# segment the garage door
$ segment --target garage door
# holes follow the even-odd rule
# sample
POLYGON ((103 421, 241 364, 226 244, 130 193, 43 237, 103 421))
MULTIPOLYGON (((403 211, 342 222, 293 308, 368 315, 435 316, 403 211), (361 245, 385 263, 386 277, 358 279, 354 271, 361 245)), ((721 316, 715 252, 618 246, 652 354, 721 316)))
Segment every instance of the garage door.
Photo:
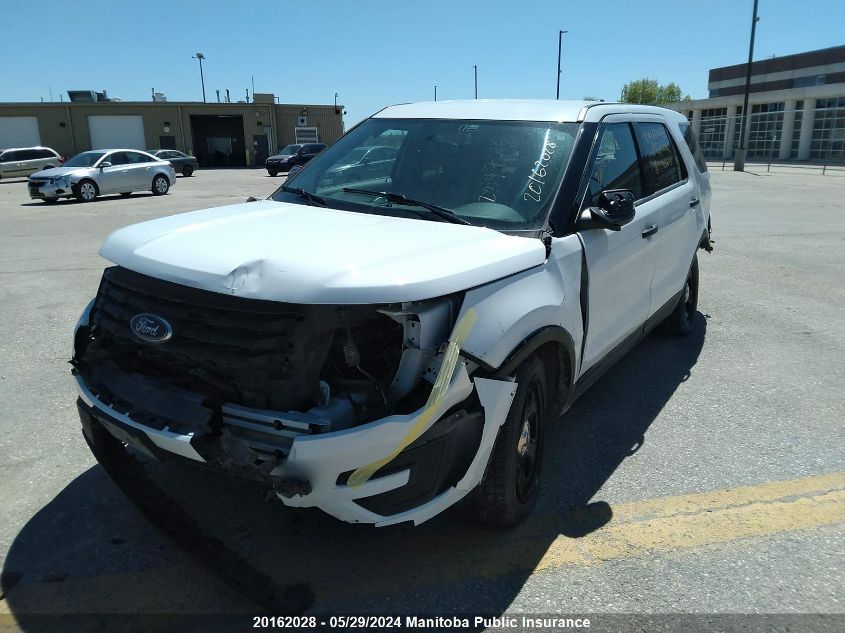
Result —
POLYGON ((2 116, 0 119, 0 149, 12 147, 30 147, 40 145, 40 137, 37 119, 36 117, 18 117, 2 116))
POLYGON ((88 117, 91 145, 92 149, 130 148, 137 149, 145 149, 145 140, 142 116, 106 115, 88 117))

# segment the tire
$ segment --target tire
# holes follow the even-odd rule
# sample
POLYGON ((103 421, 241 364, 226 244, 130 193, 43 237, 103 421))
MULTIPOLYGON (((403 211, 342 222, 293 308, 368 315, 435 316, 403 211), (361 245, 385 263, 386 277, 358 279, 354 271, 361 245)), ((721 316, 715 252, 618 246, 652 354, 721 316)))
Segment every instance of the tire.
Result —
POLYGON ((277 176, 279 172, 275 170, 268 170, 268 173, 270 177, 275 177, 277 176))
POLYGON ((182 175, 185 177, 189 177, 192 175, 193 171, 193 167, 189 165, 185 165, 182 170, 182 175))
POLYGON ((697 307, 699 284, 699 273, 697 252, 694 257, 680 298, 674 310, 660 325, 660 329, 666 333, 678 336, 685 336, 692 333, 697 307))
POLYGON ((98 187, 94 181, 87 179, 81 181, 77 184, 75 194, 77 199, 83 202, 90 202, 96 199, 99 194, 98 187))
POLYGON ((167 194, 170 185, 168 178, 160 173, 153 178, 151 191, 155 195, 163 195, 167 194))
POLYGON ((469 509, 474 520, 485 524, 506 527, 517 525, 531 514, 539 496, 539 479, 543 456, 545 427, 548 416, 548 395, 546 370, 540 359, 532 355, 518 367, 516 373, 517 391, 505 422, 501 428, 483 479, 469 499, 469 509))
POLYGON ((120 195, 122 197, 127 197, 131 196, 131 192, 121 192, 120 195))

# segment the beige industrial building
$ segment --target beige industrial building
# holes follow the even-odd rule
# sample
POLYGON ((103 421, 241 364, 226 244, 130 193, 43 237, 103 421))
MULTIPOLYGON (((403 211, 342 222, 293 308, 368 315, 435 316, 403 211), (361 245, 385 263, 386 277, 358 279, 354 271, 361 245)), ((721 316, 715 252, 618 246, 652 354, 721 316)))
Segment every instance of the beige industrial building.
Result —
POLYGON ((265 158, 288 144, 299 142, 330 143, 343 133, 343 106, 276 104, 274 95, 257 93, 252 103, 229 103, 97 101, 53 103, 0 103, 0 148, 45 145, 68 157, 86 150, 118 147, 141 149, 177 149, 197 157, 202 166, 246 166, 263 165, 265 158))

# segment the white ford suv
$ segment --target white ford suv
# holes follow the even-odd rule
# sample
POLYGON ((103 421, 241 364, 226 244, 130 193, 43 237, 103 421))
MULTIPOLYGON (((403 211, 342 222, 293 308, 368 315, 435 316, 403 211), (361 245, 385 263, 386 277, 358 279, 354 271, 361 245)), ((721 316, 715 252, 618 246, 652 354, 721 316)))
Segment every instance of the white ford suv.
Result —
POLYGON ((342 520, 379 525, 423 522, 464 498, 480 520, 511 526, 528 515, 537 501, 546 427, 605 370, 656 325, 682 336, 692 329, 698 294, 698 248, 710 250, 709 177, 684 116, 662 108, 594 102, 474 100, 392 106, 359 123, 265 200, 177 215, 122 228, 108 238, 100 253, 116 265, 105 270, 98 292, 76 324, 73 361, 84 433, 92 447, 111 441, 158 459, 182 459, 238 474, 266 485, 288 506, 317 507, 342 520), (391 159, 339 185, 331 175, 364 147, 392 147, 391 159))

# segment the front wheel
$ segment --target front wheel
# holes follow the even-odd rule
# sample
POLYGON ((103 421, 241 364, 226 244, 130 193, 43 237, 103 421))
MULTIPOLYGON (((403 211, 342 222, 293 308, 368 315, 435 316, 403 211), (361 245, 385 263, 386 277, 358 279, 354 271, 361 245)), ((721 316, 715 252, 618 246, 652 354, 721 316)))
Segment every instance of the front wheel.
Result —
POLYGON ((96 185, 93 181, 87 180, 83 180, 77 185, 76 194, 77 199, 84 202, 90 202, 96 199, 98 195, 98 190, 96 185))
POLYGON ((674 310, 661 324, 661 328, 664 332, 678 336, 688 335, 693 329, 695 315, 697 311, 697 307, 699 284, 699 274, 698 261, 696 252, 691 265, 681 295, 674 310))
POLYGON ((158 175, 154 177, 152 184, 152 193, 155 195, 163 195, 167 193, 169 189, 169 181, 164 175, 158 175))
POLYGON ((270 177, 275 177, 277 176, 279 172, 275 170, 268 170, 268 173, 270 177))
POLYGON ((185 177, 189 177, 192 175, 193 171, 193 167, 189 165, 187 165, 183 167, 182 171, 182 175, 185 177))
POLYGON ((500 429, 484 478, 470 498, 471 510, 475 519, 483 523, 504 527, 516 525, 529 516, 539 498, 539 479, 544 448, 544 429, 548 415, 548 393, 545 367, 539 358, 532 356, 518 367, 516 373, 517 391, 505 422, 500 429))

